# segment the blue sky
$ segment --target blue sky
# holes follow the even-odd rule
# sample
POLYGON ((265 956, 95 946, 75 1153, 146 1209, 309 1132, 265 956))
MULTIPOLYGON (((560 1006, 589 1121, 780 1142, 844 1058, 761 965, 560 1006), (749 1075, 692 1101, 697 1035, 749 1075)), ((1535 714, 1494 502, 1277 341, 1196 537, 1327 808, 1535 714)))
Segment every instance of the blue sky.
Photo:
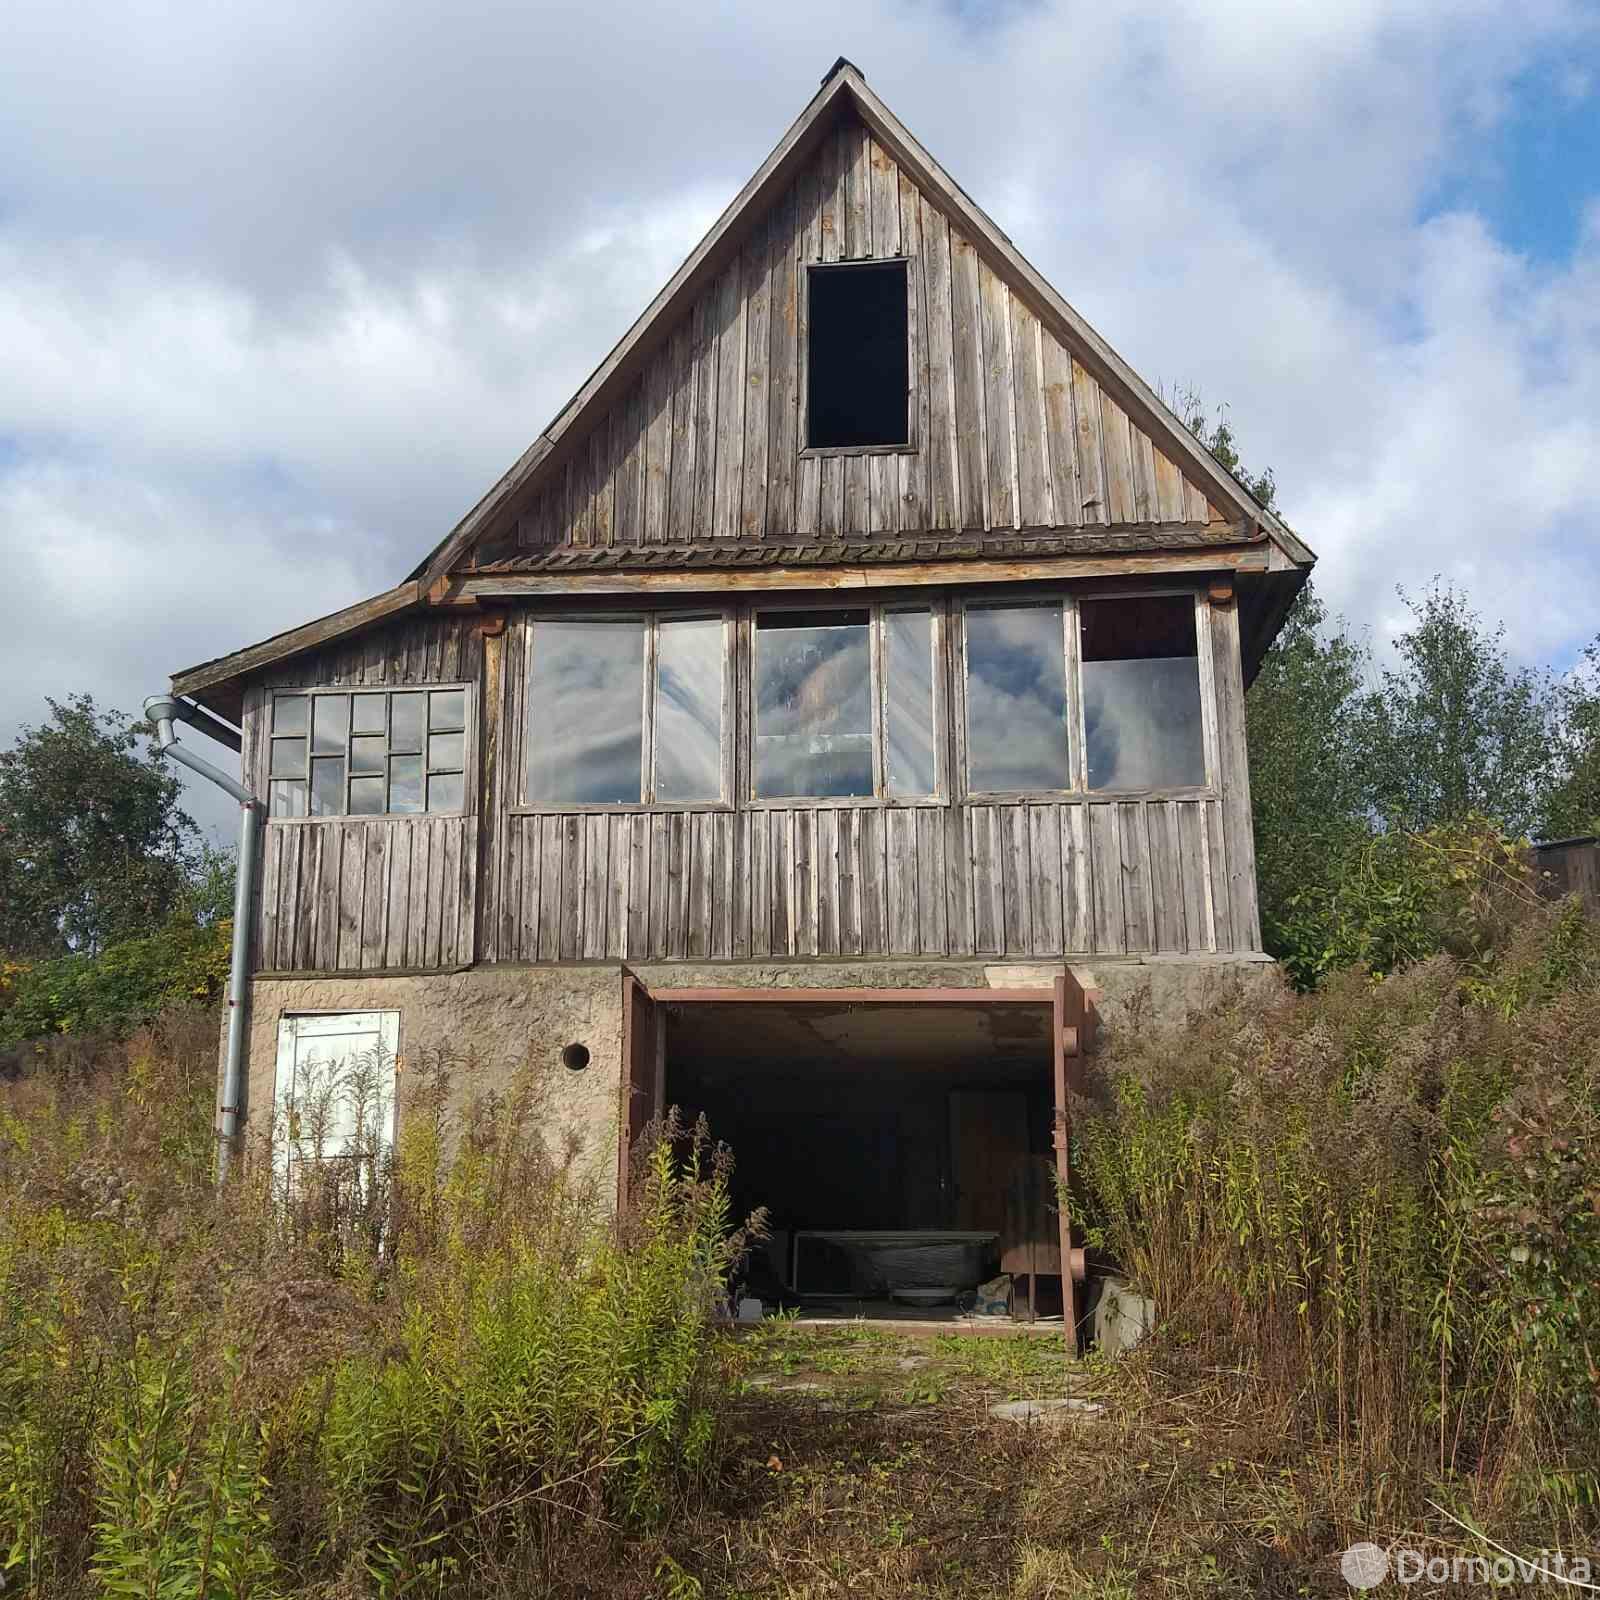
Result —
POLYGON ((387 587, 439 538, 557 410, 752 170, 842 52, 1111 343, 1152 381, 1226 403, 1249 463, 1275 468, 1284 512, 1322 556, 1318 586, 1380 646, 1404 620, 1394 589, 1441 575, 1465 586, 1525 660, 1564 664, 1600 631, 1600 10, 1565 0, 1347 0, 1336 7, 1255 0, 940 7, 834 0, 794 9, 623 3, 608 8, 364 0, 200 8, 12 0, 0 68, 0 540, 7 558, 0 740, 74 689, 131 710, 171 672, 387 587))

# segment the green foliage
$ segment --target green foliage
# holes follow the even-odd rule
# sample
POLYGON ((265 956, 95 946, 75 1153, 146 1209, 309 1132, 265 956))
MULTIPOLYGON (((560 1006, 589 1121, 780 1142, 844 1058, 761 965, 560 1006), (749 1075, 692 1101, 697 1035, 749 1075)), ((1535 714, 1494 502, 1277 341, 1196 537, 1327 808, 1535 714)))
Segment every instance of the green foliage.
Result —
POLYGON ((1173 398, 1173 407, 1184 424, 1211 453, 1215 458, 1261 506, 1274 510, 1277 493, 1275 475, 1270 467, 1259 474, 1252 474, 1243 466, 1226 404, 1218 407, 1213 414, 1197 389, 1186 387, 1177 390, 1173 398))
POLYGON ((1535 829, 1546 789, 1556 777, 1559 751, 1557 689, 1549 673, 1513 666, 1506 650, 1503 625, 1489 629, 1460 590, 1436 580, 1418 599, 1399 591, 1413 621, 1397 638, 1397 664, 1383 672, 1371 701, 1373 732, 1370 757, 1375 813, 1406 829, 1461 823, 1474 814, 1491 818, 1504 832, 1523 837, 1535 829))
POLYGON ((1077 1208, 1090 1236, 1155 1296, 1168 1339, 1254 1376, 1262 1402, 1280 1395, 1310 1436, 1344 1440, 1375 1512, 1408 1472, 1477 1473, 1496 1497, 1526 1500, 1544 1493, 1552 1474, 1593 1497, 1600 1436, 1592 1333, 1600 1290, 1600 1056, 1600 932, 1571 908, 1525 908, 1491 947, 1469 957, 1438 956, 1378 980, 1355 968, 1333 976, 1318 991, 1263 1006, 1240 999, 1170 1034, 1128 1034, 1076 1118, 1077 1208))
POLYGON ((59 1033, 126 1033, 173 1005, 213 1006, 225 992, 231 952, 231 918, 202 925, 176 916, 155 933, 114 943, 96 954, 72 954, 17 970, 10 980, 0 1016, 0 1044, 11 1044, 59 1033))
POLYGON ((180 779, 153 751, 139 752, 139 737, 121 713, 99 710, 90 696, 80 695, 63 702, 49 700, 50 720, 40 727, 24 727, 12 750, 0 753, 0 949, 18 958, 48 958, 70 951, 93 951, 146 930, 179 907, 195 852, 198 830, 179 806, 180 779))
POLYGON ((1470 960, 1483 954, 1503 931, 1507 917, 1536 902, 1532 871, 1520 844, 1503 838, 1485 818, 1469 818, 1461 825, 1413 833, 1394 830, 1353 837, 1275 909, 1273 945, 1293 983, 1310 989, 1331 973, 1353 966, 1381 976, 1444 950, 1470 960))
MULTIPOLYGON (((1333 624, 1310 583, 1300 592, 1246 699, 1248 746, 1257 849, 1258 890, 1265 942, 1271 953, 1290 957, 1305 934, 1291 935, 1285 927, 1294 898, 1330 887, 1341 864, 1367 844, 1372 835, 1371 768, 1361 753, 1369 746, 1370 715, 1364 694, 1368 655, 1341 624, 1333 624)), ((1296 920, 1303 929, 1304 909, 1296 920)))
POLYGON ((710 1332, 744 1236, 729 1226, 727 1151, 673 1119, 649 1131, 624 1219, 610 1218, 578 1150, 548 1147, 549 1078, 526 1068, 503 1094, 475 1093, 470 1066, 424 1059, 407 1065, 396 1154, 377 1143, 299 1166, 292 1186, 265 1142, 220 1194, 209 1181, 215 1030, 196 1016, 136 1037, 89 1077, 44 1073, 0 1088, 0 1573, 8 1596, 104 1594, 199 1600, 319 1593, 373 1596, 544 1593, 583 1569, 582 1548, 610 1532, 658 1528, 716 1478, 722 1442, 717 1412, 727 1377, 710 1332))
POLYGON ((1539 825, 1540 837, 1552 839, 1600 833, 1600 640, 1590 645, 1575 669, 1560 683, 1561 775, 1544 797, 1539 825))

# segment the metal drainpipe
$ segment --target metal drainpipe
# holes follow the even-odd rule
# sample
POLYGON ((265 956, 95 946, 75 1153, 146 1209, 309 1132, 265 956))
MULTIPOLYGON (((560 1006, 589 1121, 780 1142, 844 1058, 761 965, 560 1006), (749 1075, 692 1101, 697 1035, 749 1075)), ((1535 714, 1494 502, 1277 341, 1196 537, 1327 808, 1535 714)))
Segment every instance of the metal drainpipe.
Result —
POLYGON ((239 802, 241 814, 228 995, 228 1028, 217 1139, 217 1180, 220 1186, 226 1180, 237 1134, 248 988, 249 933, 260 829, 261 803, 248 789, 177 742, 173 727, 174 720, 186 720, 205 729, 191 709, 170 694, 147 698, 144 710, 157 729, 158 750, 219 786, 239 802))

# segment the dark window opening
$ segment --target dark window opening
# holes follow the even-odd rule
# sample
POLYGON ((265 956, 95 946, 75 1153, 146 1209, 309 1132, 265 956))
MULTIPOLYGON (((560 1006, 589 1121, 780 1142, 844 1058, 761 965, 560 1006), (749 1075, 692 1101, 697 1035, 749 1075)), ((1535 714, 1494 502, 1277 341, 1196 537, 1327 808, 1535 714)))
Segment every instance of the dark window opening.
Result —
POLYGON ((904 260, 860 265, 812 267, 808 279, 808 448, 830 448, 907 445, 909 439, 907 274, 904 260))
POLYGON ((1082 601, 1081 605, 1082 683, 1089 789, 1152 789, 1202 785, 1206 778, 1194 599, 1190 595, 1082 601))

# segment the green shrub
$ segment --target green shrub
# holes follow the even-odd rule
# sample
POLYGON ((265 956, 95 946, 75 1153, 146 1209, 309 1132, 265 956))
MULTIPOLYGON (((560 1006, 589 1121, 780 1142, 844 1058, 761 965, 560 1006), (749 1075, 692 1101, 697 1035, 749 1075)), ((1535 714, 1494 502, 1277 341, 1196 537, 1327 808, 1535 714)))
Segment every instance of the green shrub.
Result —
POLYGON ((1470 960, 1488 952, 1536 897, 1524 843, 1503 838, 1485 818, 1415 833, 1399 829, 1349 835, 1321 878, 1290 895, 1267 932, 1269 946, 1298 988, 1310 989, 1330 974, 1355 965, 1380 975, 1444 951, 1470 960))
POLYGON ((1469 1474, 1496 1494, 1539 1497, 1556 1481, 1595 1501, 1600 1444, 1595 1329, 1600 1300, 1600 934, 1573 906, 1528 911, 1495 948, 1416 963, 1382 979, 1352 968, 1266 1009, 1237 1001, 1170 1033, 1123 1037, 1075 1119, 1079 1214, 1092 1240, 1153 1293, 1171 1339, 1254 1376, 1263 1405, 1276 1397, 1290 1426, 1348 1442, 1362 1495, 1392 1496, 1419 1474, 1469 1474))
POLYGON ((0 1088, 0 1582, 8 1596, 141 1595, 157 1600, 259 1600, 304 1593, 374 1596, 583 1592, 584 1550, 628 1530, 656 1527, 703 1490, 719 1466, 718 1402, 727 1377, 712 1325, 741 1238, 728 1224, 728 1158, 701 1127, 658 1126, 643 1145, 630 1215, 613 1220, 581 1150, 548 1145, 548 1077, 525 1069, 504 1094, 474 1094, 470 1069, 451 1062, 407 1062, 397 1152, 363 1148, 344 1161, 309 1162, 291 1187, 265 1141, 220 1194, 209 1181, 215 1036, 208 1018, 187 1015, 102 1052, 97 1073, 40 1073, 0 1088))
POLYGON ((231 919, 202 924, 176 917, 155 933, 112 945, 97 954, 74 954, 20 969, 9 982, 4 1009, 0 1011, 0 1044, 11 1044, 60 1033, 126 1033, 174 1005, 214 1005, 225 991, 231 951, 231 919))

